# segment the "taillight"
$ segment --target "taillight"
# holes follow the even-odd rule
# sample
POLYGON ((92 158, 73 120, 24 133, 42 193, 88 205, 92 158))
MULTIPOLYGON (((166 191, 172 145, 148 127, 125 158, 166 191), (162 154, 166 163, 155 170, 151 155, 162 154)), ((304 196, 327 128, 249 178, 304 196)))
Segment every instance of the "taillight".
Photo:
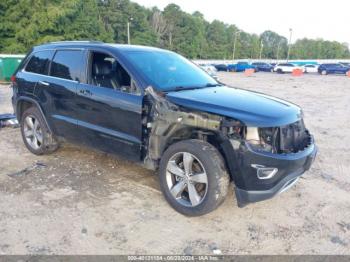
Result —
POLYGON ((16 81, 16 77, 17 76, 13 75, 10 77, 10 81, 13 83, 17 82, 16 81))

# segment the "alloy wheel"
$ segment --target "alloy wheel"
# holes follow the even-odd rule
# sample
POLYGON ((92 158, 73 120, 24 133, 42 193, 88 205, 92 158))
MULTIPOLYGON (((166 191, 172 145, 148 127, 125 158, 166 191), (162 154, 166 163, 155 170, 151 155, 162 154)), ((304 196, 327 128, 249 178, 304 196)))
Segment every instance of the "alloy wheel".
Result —
POLYGON ((166 170, 166 177, 167 185, 171 194, 179 204, 188 207, 193 207, 198 205, 203 202, 208 190, 208 177, 203 165, 195 156, 190 153, 186 152, 179 152, 174 155, 169 159, 166 170))
POLYGON ((24 135, 26 140, 30 147, 31 147, 36 150, 40 148, 43 142, 43 135, 41 127, 39 121, 32 115, 28 115, 24 120, 24 135))

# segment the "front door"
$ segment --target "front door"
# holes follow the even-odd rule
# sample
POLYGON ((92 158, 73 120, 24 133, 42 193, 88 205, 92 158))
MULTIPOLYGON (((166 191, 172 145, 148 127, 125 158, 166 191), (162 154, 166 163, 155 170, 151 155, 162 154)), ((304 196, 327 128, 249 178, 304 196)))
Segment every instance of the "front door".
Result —
POLYGON ((132 77, 121 65, 115 57, 101 52, 92 51, 87 53, 88 59, 88 70, 86 83, 79 83, 77 89, 77 94, 76 101, 77 107, 78 131, 84 139, 84 143, 107 152, 118 153, 131 159, 140 160, 142 129, 141 119, 142 113, 142 97, 132 77))

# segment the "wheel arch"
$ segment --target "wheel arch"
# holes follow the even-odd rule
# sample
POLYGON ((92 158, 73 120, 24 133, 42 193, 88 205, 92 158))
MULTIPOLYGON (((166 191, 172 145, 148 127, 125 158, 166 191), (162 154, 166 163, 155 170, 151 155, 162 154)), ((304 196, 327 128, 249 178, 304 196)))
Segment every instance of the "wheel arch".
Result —
MULTIPOLYGON (((171 146, 176 143, 184 140, 188 140, 195 139, 206 142, 210 144, 219 151, 224 161, 227 170, 229 174, 231 179, 233 179, 232 172, 233 166, 230 164, 233 153, 228 149, 232 148, 229 141, 219 130, 217 131, 203 128, 199 128, 190 126, 182 126, 181 128, 177 129, 173 132, 167 136, 156 137, 158 138, 156 140, 150 141, 149 149, 151 152, 152 157, 151 158, 157 162, 159 161, 166 150, 171 146)), ((158 169, 158 163, 157 163, 152 169, 158 169)))
MULTIPOLYGON (((172 145, 180 141, 184 140, 197 139, 208 143, 218 150, 223 159, 226 169, 230 177, 231 181, 236 181, 235 175, 237 172, 238 165, 236 153, 231 144, 230 140, 224 135, 220 131, 216 131, 203 128, 197 128, 191 131, 190 135, 186 137, 182 137, 182 139, 178 140, 173 138, 177 136, 175 132, 173 137, 169 137, 165 146, 161 154, 161 155, 172 145)), ((184 127, 185 129, 188 127, 184 127)))
POLYGON ((46 117, 39 103, 35 100, 31 98, 27 97, 20 97, 17 99, 16 108, 16 116, 19 122, 21 121, 21 118, 24 111, 29 108, 33 106, 35 106, 40 112, 50 132, 52 133, 51 127, 50 126, 47 121, 46 117))

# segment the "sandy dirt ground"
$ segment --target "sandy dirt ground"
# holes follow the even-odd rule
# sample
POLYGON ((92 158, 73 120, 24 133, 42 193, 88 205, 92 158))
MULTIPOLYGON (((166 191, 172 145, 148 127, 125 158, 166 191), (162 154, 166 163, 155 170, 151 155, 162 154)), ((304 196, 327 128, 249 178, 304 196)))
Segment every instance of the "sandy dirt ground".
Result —
MULTIPOLYGON (((159 189, 156 174, 123 159, 88 149, 66 144, 54 154, 40 157, 32 155, 23 145, 19 129, 5 128, 0 130, 0 254, 212 254, 220 251, 224 254, 350 254, 350 78, 342 76, 329 76, 307 75, 296 77, 266 73, 258 73, 250 77, 237 73, 219 73, 220 79, 230 85, 267 93, 296 103, 304 109, 306 125, 315 136, 320 152, 311 170, 290 190, 270 200, 250 205, 242 209, 237 207, 232 187, 223 205, 208 215, 196 218, 189 218, 176 213, 164 200, 159 189)), ((0 113, 11 112, 10 100, 11 90, 5 86, 0 86, 0 113)))

